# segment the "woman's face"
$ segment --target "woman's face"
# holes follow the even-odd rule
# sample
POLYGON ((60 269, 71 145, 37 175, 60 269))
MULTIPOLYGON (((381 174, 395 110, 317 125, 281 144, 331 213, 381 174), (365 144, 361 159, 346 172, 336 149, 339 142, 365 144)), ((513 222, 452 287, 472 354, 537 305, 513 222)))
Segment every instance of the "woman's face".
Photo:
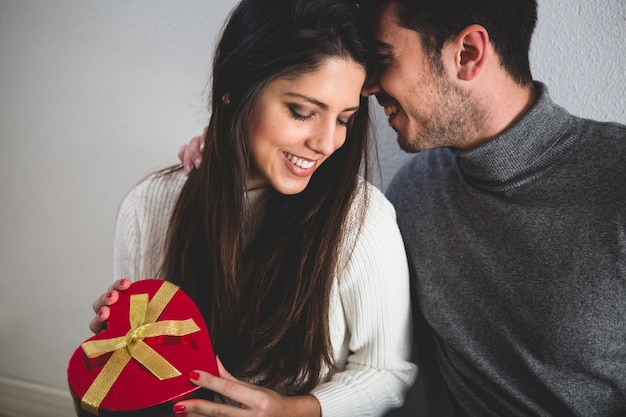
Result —
POLYGON ((293 78, 280 78, 267 85, 255 106, 250 129, 250 147, 253 169, 246 188, 252 189, 270 185, 282 194, 297 194, 304 190, 308 184, 311 176, 322 163, 345 142, 348 122, 358 109, 361 89, 365 79, 365 71, 363 67, 350 59, 332 58, 327 60, 315 71, 293 78))

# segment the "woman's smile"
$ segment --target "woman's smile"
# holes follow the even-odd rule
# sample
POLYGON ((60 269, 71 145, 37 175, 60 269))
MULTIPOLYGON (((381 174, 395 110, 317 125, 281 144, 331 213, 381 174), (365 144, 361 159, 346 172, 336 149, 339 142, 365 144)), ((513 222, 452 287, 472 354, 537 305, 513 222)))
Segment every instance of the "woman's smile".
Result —
POLYGON ((304 175, 309 175, 308 171, 314 171, 315 165, 316 165, 316 161, 297 156, 284 151, 283 150, 283 154, 286 158, 288 162, 288 166, 293 169, 298 168, 307 171, 304 175))

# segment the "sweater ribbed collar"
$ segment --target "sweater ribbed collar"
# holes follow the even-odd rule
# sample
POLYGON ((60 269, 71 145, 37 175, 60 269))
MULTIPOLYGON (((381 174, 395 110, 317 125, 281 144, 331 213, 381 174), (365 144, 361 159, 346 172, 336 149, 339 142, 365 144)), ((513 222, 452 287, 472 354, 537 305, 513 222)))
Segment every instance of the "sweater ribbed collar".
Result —
POLYGON ((270 186, 246 191, 244 197, 244 216, 246 235, 246 246, 257 233, 260 227, 265 214, 265 200, 269 194, 270 186))
POLYGON ((563 140, 573 118, 567 111, 553 103, 549 96, 547 87, 543 83, 535 82, 535 87, 538 94, 537 101, 530 111, 521 117, 514 125, 498 136, 487 142, 475 148, 467 150, 451 149, 458 159, 459 168, 466 179, 473 184, 481 188, 493 191, 501 191, 513 188, 532 180, 544 169, 553 163, 563 152, 568 145, 563 140))

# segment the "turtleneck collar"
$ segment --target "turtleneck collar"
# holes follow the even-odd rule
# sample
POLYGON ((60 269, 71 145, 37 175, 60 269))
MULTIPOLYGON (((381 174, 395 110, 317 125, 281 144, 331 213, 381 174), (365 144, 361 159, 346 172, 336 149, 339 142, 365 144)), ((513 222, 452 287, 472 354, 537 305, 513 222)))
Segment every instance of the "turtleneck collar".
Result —
POLYGON ((530 111, 521 117, 513 126, 491 140, 475 148, 467 150, 450 149, 457 157, 460 170, 467 180, 478 187, 494 191, 501 191, 513 188, 533 179, 541 170, 550 165, 562 154, 564 146, 569 146, 561 140, 565 135, 572 120, 572 116, 562 108, 553 103, 549 96, 547 87, 541 83, 534 82, 538 95, 537 101, 530 111))

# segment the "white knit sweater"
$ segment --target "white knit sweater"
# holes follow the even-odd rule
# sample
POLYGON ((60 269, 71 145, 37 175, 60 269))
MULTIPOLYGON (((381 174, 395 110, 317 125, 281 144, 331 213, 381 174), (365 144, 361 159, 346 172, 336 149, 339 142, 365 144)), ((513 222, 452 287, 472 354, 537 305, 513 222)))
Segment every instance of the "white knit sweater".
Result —
MULTIPOLYGON (((366 194, 369 199, 364 226, 359 230, 356 226, 357 210, 353 209, 349 221, 354 227, 347 227, 346 245, 338 264, 339 268, 332 291, 329 315, 331 341, 338 372, 323 371, 322 382, 311 392, 320 401, 323 417, 368 416, 382 416, 391 408, 401 405, 406 391, 413 382, 417 371, 416 365, 410 363, 411 321, 408 269, 404 246, 396 223, 394 209, 378 189, 363 182, 369 192, 359 194, 355 200, 354 209, 362 204, 366 194)), ((156 277, 163 258, 163 247, 170 217, 180 191, 186 179, 182 171, 166 175, 153 175, 140 183, 126 197, 119 211, 114 248, 115 279, 126 278, 137 280, 156 277)), ((257 190, 246 193, 247 211, 258 213, 261 191, 257 190)))

